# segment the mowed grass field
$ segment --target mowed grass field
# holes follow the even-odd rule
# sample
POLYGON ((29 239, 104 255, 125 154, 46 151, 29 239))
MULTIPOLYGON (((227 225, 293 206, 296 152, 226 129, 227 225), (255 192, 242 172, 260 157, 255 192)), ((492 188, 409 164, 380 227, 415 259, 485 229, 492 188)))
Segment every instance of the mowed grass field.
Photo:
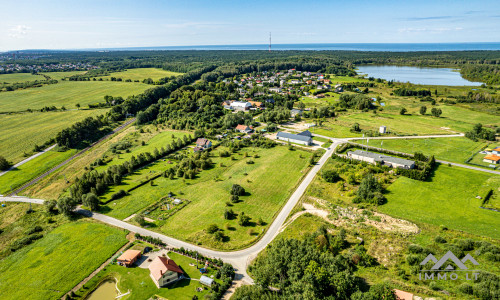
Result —
POLYGON ((0 74, 0 84, 7 83, 9 84, 14 83, 29 81, 41 80, 45 80, 44 76, 38 75, 33 75, 30 73, 13 73, 11 74, 0 74))
POLYGON ((233 154, 235 161, 228 157, 222 158, 218 156, 219 149, 213 151, 211 158, 214 163, 213 168, 200 172, 195 179, 187 180, 176 178, 172 180, 162 177, 154 180, 154 186, 147 184, 131 192, 128 196, 110 203, 101 209, 109 215, 121 219, 125 218, 147 206, 158 201, 172 191, 178 198, 190 200, 189 204, 165 221, 157 221, 153 229, 169 235, 176 238, 193 242, 199 242, 208 247, 226 250, 240 248, 253 242, 271 221, 293 191, 298 183, 300 178, 306 174, 309 159, 312 153, 300 150, 290 151, 286 146, 278 146, 270 149, 248 148, 240 150, 238 154, 233 154), (230 202, 230 190, 233 184, 241 184, 249 194, 240 198, 241 202, 237 203, 230 207, 226 206, 226 202, 230 202), (225 209, 232 209, 237 215, 242 212, 251 217, 251 226, 241 227, 238 223, 237 217, 231 220, 224 220, 224 213, 225 209), (223 230, 226 237, 225 242, 218 242, 204 231, 211 224, 216 224, 223 230), (258 226, 254 223, 260 218, 265 222, 265 226, 258 226), (247 164, 247 160, 253 160, 255 164, 247 164), (243 158, 246 151, 251 157, 243 158), (257 153, 260 157, 254 158, 257 153), (248 230, 252 229, 253 233, 248 230))
POLYGON ((443 225, 449 228, 498 239, 500 238, 500 218, 497 212, 479 208, 483 201, 475 196, 484 197, 489 189, 497 190, 500 185, 500 176, 477 171, 443 165, 439 165, 431 181, 425 182, 414 180, 401 176, 393 184, 388 187, 387 203, 379 207, 379 210, 390 215, 418 223, 427 223, 439 226, 443 225))
MULTIPOLYGON (((438 159, 459 163, 463 163, 475 153, 476 153, 489 143, 483 142, 475 142, 464 137, 456 137, 452 138, 440 138, 418 139, 403 139, 381 140, 368 140, 368 145, 375 147, 402 152, 409 153, 421 152, 427 155, 433 155, 438 159)), ((366 139, 359 140, 355 140, 353 141, 362 144, 366 144, 366 139)))
POLYGON ((126 243, 126 232, 106 225, 85 221, 78 221, 62 225, 31 245, 25 247, 0 261, 0 299, 58 299, 82 280, 103 263, 122 246, 126 243))
POLYGON ((1 176, 0 177, 0 194, 6 194, 15 189, 21 186, 25 183, 49 170, 78 152, 76 151, 78 150, 73 149, 63 152, 59 152, 52 150, 47 152, 1 176))
POLYGON ((94 103, 104 102, 104 95, 110 95, 114 97, 119 96, 126 98, 127 96, 139 94, 152 86, 141 83, 129 82, 93 81, 61 81, 56 84, 45 85, 37 88, 32 88, 0 93, 0 112, 9 112, 24 111, 28 109, 38 110, 46 106, 55 106, 60 109, 63 105, 67 109, 76 109, 76 104, 80 104, 82 108, 94 103))
POLYGON ((108 109, 96 109, 94 110, 79 110, 59 112, 48 112, 40 113, 40 112, 16 114, 6 114, 0 115, 0 155, 4 156, 6 159, 15 163, 22 160, 24 152, 30 153, 36 144, 40 145, 55 137, 58 132, 87 117, 104 114, 108 109))
POLYGON ((178 76, 182 75, 183 73, 168 71, 162 69, 154 68, 138 68, 134 69, 129 69, 124 71, 111 73, 109 76, 103 76, 98 78, 109 79, 112 77, 120 78, 124 80, 130 79, 131 81, 137 80, 141 81, 144 79, 150 78, 154 80, 157 80, 165 77, 178 76))

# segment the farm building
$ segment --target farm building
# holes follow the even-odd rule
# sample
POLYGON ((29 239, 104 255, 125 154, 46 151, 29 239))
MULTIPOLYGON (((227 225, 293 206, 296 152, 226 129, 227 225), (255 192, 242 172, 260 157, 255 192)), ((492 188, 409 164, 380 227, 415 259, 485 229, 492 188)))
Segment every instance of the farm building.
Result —
POLYGON ((121 256, 117 258, 117 262, 120 266, 121 265, 128 267, 132 266, 137 260, 137 259, 141 257, 141 251, 139 250, 126 250, 121 256))
POLYGON ((295 143, 309 146, 312 145, 312 139, 311 134, 309 131, 305 131, 301 133, 297 134, 293 134, 281 131, 277 134, 276 138, 283 141, 295 143))
POLYGON ((174 261, 166 257, 158 256, 153 260, 149 266, 150 276, 158 288, 169 284, 178 280, 184 272, 182 270, 174 261))
POLYGON ((358 150, 353 151, 349 151, 347 154, 348 157, 357 160, 364 161, 370 163, 375 164, 379 162, 384 165, 394 168, 413 169, 415 166, 415 162, 413 161, 395 157, 385 155, 366 151, 358 150))
POLYGON ((233 110, 240 111, 245 111, 249 110, 252 106, 249 102, 239 101, 235 101, 230 104, 232 105, 230 105, 233 110))
POLYGON ((495 154, 488 154, 490 155, 486 155, 483 159, 483 162, 494 164, 499 164, 500 162, 500 156, 495 154))

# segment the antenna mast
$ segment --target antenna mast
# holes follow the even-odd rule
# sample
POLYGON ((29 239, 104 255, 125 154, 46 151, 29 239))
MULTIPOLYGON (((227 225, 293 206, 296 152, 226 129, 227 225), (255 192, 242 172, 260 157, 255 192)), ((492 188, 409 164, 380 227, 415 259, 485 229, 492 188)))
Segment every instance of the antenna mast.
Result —
POLYGON ((271 52, 271 33, 270 31, 269 40, 269 52, 271 52))

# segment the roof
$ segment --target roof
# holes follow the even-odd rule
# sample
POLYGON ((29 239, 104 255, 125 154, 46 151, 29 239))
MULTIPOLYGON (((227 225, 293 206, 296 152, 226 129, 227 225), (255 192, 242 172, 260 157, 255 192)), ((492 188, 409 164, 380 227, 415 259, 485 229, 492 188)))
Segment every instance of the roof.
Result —
POLYGON ((249 127, 245 125, 240 125, 240 124, 236 126, 236 130, 246 130, 250 129, 249 127))
POLYGON ((182 274, 184 273, 178 265, 172 260, 165 257, 159 256, 152 261, 153 262, 149 265, 149 269, 150 271, 152 276, 155 280, 159 280, 166 271, 171 271, 182 274))
POLYGON ((300 135, 305 136, 312 137, 312 135, 310 131, 309 130, 305 130, 307 131, 304 131, 300 133, 297 134, 300 135))
POLYGON ((208 277, 204 275, 202 275, 200 279, 200 283, 207 285, 211 285, 213 283, 213 279, 208 277))
POLYGON ((389 156, 377 153, 370 152, 359 150, 354 150, 356 151, 351 151, 347 153, 353 153, 360 156, 373 158, 376 161, 382 161, 392 163, 409 166, 414 164, 414 161, 409 160, 396 157, 389 156))
POLYGON ((290 139, 302 141, 309 142, 311 139, 312 138, 307 136, 301 135, 293 134, 281 131, 279 133, 278 131, 277 137, 285 138, 290 139))
POLYGON ((401 300, 412 300, 413 298, 413 294, 408 292, 403 291, 396 289, 393 290, 396 297, 396 299, 401 300))
POLYGON ((140 250, 129 250, 131 249, 127 250, 116 260, 129 262, 140 256, 141 252, 140 250))
POLYGON ((235 101, 231 103, 231 106, 236 107, 245 107, 250 106, 252 105, 248 102, 239 101, 235 101))
POLYGON ((202 138, 198 138, 196 142, 197 145, 207 145, 210 141, 208 139, 202 138))
POLYGON ((494 161, 498 161, 500 160, 500 156, 493 154, 488 154, 490 155, 486 155, 483 159, 491 160, 494 161))

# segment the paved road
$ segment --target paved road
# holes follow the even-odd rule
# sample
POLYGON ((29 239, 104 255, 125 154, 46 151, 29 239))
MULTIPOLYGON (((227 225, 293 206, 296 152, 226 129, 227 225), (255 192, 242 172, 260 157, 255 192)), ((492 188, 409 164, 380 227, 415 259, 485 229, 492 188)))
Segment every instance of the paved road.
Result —
MULTIPOLYGON (((315 165, 314 165, 288 200, 264 235, 256 244, 246 249, 229 252, 217 251, 208 249, 179 240, 170 237, 159 233, 148 230, 102 214, 91 212, 80 208, 76 208, 76 212, 95 219, 105 223, 147 236, 158 238, 167 244, 178 248, 183 247, 191 250, 195 250, 206 256, 220 258, 234 266, 237 273, 236 279, 251 284, 254 282, 246 272, 247 264, 277 236, 281 227, 292 210, 298 202, 316 175, 332 154, 336 146, 341 143, 335 142, 323 155, 315 165)), ((28 202, 40 204, 45 200, 14 196, 16 197, 0 197, 0 201, 15 202, 28 202)))
POLYGON ((53 149, 56 145, 57 144, 55 144, 51 146, 42 151, 35 154, 29 157, 14 165, 8 169, 4 171, 0 172, 0 176, 1 176, 14 169, 43 154, 53 149))
POLYGON ((110 133, 103 137, 86 148, 77 153, 68 159, 59 164, 46 172, 26 183, 12 192, 9 196, 13 196, 16 195, 49 175, 70 162, 98 144, 102 141, 108 138, 124 128, 136 120, 133 118, 116 128, 110 133))

